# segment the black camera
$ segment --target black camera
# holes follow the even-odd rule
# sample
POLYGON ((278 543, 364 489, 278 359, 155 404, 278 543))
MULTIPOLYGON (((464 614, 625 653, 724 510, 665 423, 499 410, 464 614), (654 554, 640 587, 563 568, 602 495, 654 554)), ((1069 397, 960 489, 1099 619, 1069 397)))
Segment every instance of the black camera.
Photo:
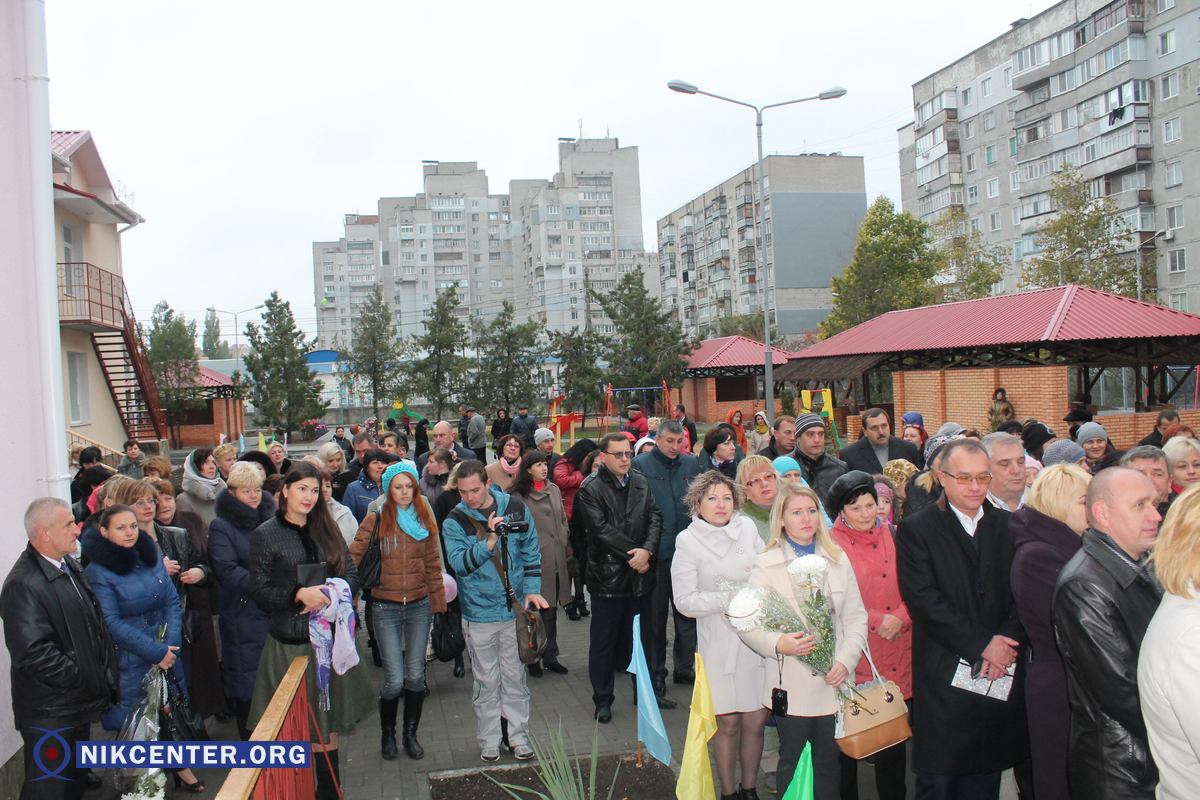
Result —
POLYGON ((523 514, 515 513, 505 515, 497 525, 495 532, 500 535, 507 535, 513 533, 523 533, 529 531, 529 524, 525 520, 523 514))

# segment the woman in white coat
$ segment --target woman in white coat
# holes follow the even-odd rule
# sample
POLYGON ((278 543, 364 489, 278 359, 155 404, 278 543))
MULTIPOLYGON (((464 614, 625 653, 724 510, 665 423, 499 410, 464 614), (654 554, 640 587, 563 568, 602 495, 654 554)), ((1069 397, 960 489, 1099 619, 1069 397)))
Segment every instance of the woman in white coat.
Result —
POLYGON ((800 613, 787 567, 794 559, 815 554, 825 561, 824 592, 833 617, 835 638, 832 667, 823 675, 799 659, 814 650, 815 638, 802 632, 782 634, 759 629, 738 633, 744 642, 768 659, 760 696, 764 705, 772 706, 772 692, 781 687, 786 693, 786 714, 775 713, 780 742, 777 776, 779 792, 783 792, 791 781, 806 742, 812 745, 814 800, 837 800, 840 795, 839 751, 834 741, 834 715, 839 710, 838 688, 854 678, 849 670, 858 664, 867 640, 868 618, 849 559, 831 537, 817 495, 805 485, 781 485, 773 505, 770 520, 771 537, 762 553, 757 557, 749 583, 774 590, 796 613, 800 613))
POLYGON ((694 520, 677 538, 671 569, 674 605, 679 612, 697 620, 698 651, 704 661, 718 726, 714 741, 718 774, 722 789, 722 800, 757 800, 756 783, 763 747, 764 727, 768 714, 761 697, 765 660, 743 643, 723 613, 732 586, 747 583, 757 554, 764 546, 754 521, 740 512, 740 489, 730 478, 712 469, 693 479, 685 501, 694 520), (735 776, 739 760, 742 778, 740 788, 735 776))
POLYGON ((1165 594, 1145 634, 1138 657, 1138 692, 1152 756, 1160 772, 1156 795, 1159 800, 1183 800, 1196 797, 1197 777, 1200 773, 1200 487, 1187 490, 1173 502, 1164 522, 1151 558, 1165 594))

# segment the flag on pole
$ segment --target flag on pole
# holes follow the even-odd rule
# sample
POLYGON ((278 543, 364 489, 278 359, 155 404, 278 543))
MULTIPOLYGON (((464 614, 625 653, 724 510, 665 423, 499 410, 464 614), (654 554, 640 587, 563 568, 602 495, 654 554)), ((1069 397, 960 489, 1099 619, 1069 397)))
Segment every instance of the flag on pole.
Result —
POLYGON ((806 743, 799 760, 790 784, 779 800, 813 800, 814 796, 812 763, 811 758, 811 743, 806 743))
POLYGON ((218 444, 223 445, 226 441, 227 437, 226 433, 223 432, 219 434, 219 440, 218 444))
POLYGON ((627 671, 636 676, 638 702, 638 740, 644 743, 647 751, 651 756, 665 765, 670 766, 672 752, 660 710, 654 699, 655 693, 640 636, 640 613, 633 619, 633 656, 627 671))
POLYGON ((267 441, 265 435, 261 432, 259 432, 258 437, 258 450, 261 452, 266 452, 268 448, 267 445, 267 441))
POLYGON ((717 730, 717 725, 709 687, 702 657, 696 652, 695 659, 695 676, 684 752, 681 761, 681 767, 676 787, 676 797, 680 800, 717 800, 708 751, 708 743, 717 730))
POLYGON ((244 434, 239 434, 239 455, 245 453, 246 449, 246 445, 245 438, 244 434))
POLYGON ((285 449, 285 451, 288 445, 288 433, 285 431, 283 439, 283 445, 285 449))

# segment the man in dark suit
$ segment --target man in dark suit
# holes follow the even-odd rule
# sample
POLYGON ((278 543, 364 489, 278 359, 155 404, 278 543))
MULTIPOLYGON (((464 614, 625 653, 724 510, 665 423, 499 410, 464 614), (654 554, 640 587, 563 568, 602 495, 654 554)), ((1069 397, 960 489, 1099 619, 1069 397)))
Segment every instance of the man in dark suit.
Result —
POLYGON ((73 557, 79 532, 68 504, 59 498, 45 497, 33 501, 27 509, 24 521, 29 543, 15 563, 0 592, 0 611, 4 624, 5 641, 11 657, 12 695, 15 724, 23 739, 25 778, 21 798, 81 798, 87 783, 87 772, 78 768, 70 754, 76 741, 89 739, 90 724, 119 697, 116 662, 112 641, 98 602, 79 564, 73 557))
POLYGON ((933 800, 986 800, 998 798, 1002 771, 1028 759, 1029 752, 1021 674, 1017 674, 1006 701, 988 697, 951 685, 956 673, 965 661, 965 669, 991 681, 1001 677, 1017 660, 1022 634, 1009 584, 1013 545, 1008 530, 1009 513, 986 502, 991 476, 987 452, 976 440, 959 439, 944 445, 938 477, 945 490, 939 501, 902 520, 897 537, 898 576, 901 593, 913 621, 914 735, 913 765, 917 775, 917 797, 933 800))
POLYGON ((864 411, 861 417, 863 436, 855 443, 841 450, 839 457, 846 463, 848 470, 860 470, 873 475, 882 473, 884 464, 889 460, 906 459, 920 468, 921 458, 917 447, 912 443, 891 435, 890 423, 887 414, 883 409, 872 408, 864 411))
POLYGON ((1167 409, 1162 411, 1157 415, 1155 429, 1138 443, 1141 447, 1147 445, 1161 448, 1165 442, 1178 433, 1183 424, 1177 411, 1167 409))

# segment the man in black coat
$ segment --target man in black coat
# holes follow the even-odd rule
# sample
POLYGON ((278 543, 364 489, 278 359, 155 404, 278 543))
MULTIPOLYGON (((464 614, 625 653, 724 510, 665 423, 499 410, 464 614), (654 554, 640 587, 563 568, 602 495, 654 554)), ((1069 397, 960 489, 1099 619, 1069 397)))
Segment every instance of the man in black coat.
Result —
MULTIPOLYGON (((586 585, 593 599, 590 629, 589 672, 597 722, 611 722, 615 669, 623 669, 629 664, 633 618, 640 613, 642 646, 647 653, 651 652, 650 621, 655 576, 653 559, 661 536, 662 517, 645 476, 631 470, 632 447, 625 433, 613 433, 600 440, 598 458, 602 466, 582 481, 574 502, 574 515, 581 515, 587 545, 586 585)), ((641 698, 641 702, 654 702, 649 698, 641 698)))
POLYGON ((779 415, 775 420, 771 429, 770 441, 766 447, 756 453, 771 460, 783 456, 791 456, 796 444, 795 418, 789 415, 779 415))
POLYGON ((1029 756, 1021 673, 1017 674, 1007 699, 1003 701, 951 685, 962 663, 967 670, 994 681, 1016 662, 1023 635, 1009 586, 1013 546, 1008 530, 1009 514, 986 503, 990 475, 988 454, 978 442, 966 438, 945 444, 939 477, 946 490, 938 502, 902 520, 897 538, 898 579, 901 592, 913 622, 914 769, 917 773, 917 797, 975 800, 998 797, 1001 773, 1029 756))
MULTIPOLYGON (((443 448, 452 451, 455 455, 457 460, 464 461, 475 459, 475 453, 455 441, 455 432, 448 421, 443 420, 434 425, 432 431, 434 440, 431 449, 443 448)), ((419 475, 423 473, 429 457, 429 451, 416 458, 416 465, 419 475)))
POLYGON ((920 453, 915 444, 891 435, 890 423, 887 414, 883 409, 871 408, 862 413, 861 420, 864 435, 856 442, 840 451, 840 457, 847 465, 848 470, 861 470, 873 475, 882 473, 884 464, 888 461, 898 459, 905 459, 917 466, 922 467, 920 453))
POLYGON ((1152 800, 1158 775, 1150 754, 1135 670, 1143 637, 1163 593, 1146 560, 1157 536, 1159 518, 1152 481, 1140 472, 1126 468, 1109 468, 1098 472, 1089 485, 1087 497, 1089 527, 1083 534, 1081 547, 1061 571, 1052 600, 1052 620, 1066 673, 1071 719, 1067 767, 1072 796, 1092 800, 1142 798, 1152 800))
POLYGON ((686 451, 692 454, 700 442, 695 423, 687 415, 685 404, 677 403, 674 408, 674 418, 684 429, 687 435, 687 444, 686 451))
POLYGON ((1137 444, 1144 446, 1148 445, 1161 448, 1165 442, 1178 433, 1182 425, 1181 419, 1177 411, 1168 409, 1158 412, 1155 429, 1137 444))
POLYGON ((73 559, 79 532, 68 504, 59 498, 45 497, 32 501, 23 518, 29 542, 6 579, 0 595, 0 614, 3 618, 6 644, 10 653, 14 718, 24 744, 25 781, 21 798, 79 798, 86 787, 86 771, 77 769, 72 755, 75 741, 88 740, 90 724, 120 696, 114 647, 97 601, 80 565, 73 559))
POLYGON ((847 465, 837 458, 825 452, 826 429, 824 420, 818 414, 807 412, 796 418, 794 427, 795 449, 794 456, 801 466, 806 481, 823 503, 827 502, 829 491, 835 481, 849 470, 847 465))

